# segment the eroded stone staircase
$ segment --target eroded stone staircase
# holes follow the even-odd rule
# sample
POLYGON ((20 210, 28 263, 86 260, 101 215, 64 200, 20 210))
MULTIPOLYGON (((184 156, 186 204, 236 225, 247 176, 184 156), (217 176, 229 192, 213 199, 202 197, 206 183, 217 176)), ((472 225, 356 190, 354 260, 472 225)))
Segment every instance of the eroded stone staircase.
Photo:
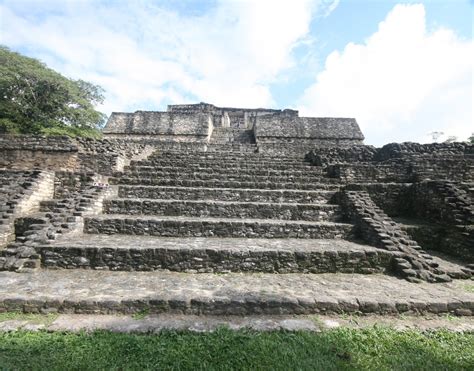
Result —
POLYGON ((158 151, 144 160, 131 162, 129 166, 109 179, 111 187, 100 214, 84 216, 83 228, 66 234, 39 249, 42 270, 12 279, 10 285, 16 293, 14 299, 0 288, 0 296, 9 298, 8 305, 20 305, 27 311, 53 310, 80 313, 131 313, 139 311, 221 315, 266 314, 296 314, 345 312, 386 313, 417 312, 471 314, 472 295, 459 293, 451 284, 429 288, 427 283, 415 285, 391 276, 394 261, 402 253, 373 247, 355 240, 354 226, 343 219, 340 206, 334 203, 334 196, 343 185, 336 179, 328 178, 318 166, 311 166, 300 157, 277 157, 244 151, 215 151, 208 152, 158 151))
POLYGON ((103 214, 85 218, 83 237, 75 241, 63 239, 43 250, 43 265, 47 267, 111 269, 116 270, 155 270, 164 269, 189 272, 256 272, 287 273, 291 272, 312 273, 336 272, 347 273, 369 273, 389 271, 394 254, 354 242, 352 225, 342 222, 339 207, 330 200, 341 185, 323 175, 320 168, 305 163, 301 157, 275 157, 237 152, 158 152, 145 160, 133 162, 121 173, 117 173, 109 180, 117 188, 115 197, 104 202, 103 214))

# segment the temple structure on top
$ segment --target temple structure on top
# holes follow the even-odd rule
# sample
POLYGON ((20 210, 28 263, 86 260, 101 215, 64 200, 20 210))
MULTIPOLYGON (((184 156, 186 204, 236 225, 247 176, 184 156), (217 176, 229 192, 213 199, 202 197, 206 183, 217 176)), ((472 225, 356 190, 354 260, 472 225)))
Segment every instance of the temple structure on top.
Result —
POLYGON ((110 117, 103 131, 106 138, 125 138, 133 140, 140 140, 166 142, 184 142, 204 145, 208 144, 221 145, 254 145, 260 152, 271 151, 276 148, 303 151, 317 147, 348 146, 362 144, 364 137, 355 119, 349 118, 300 117, 298 111, 289 109, 280 110, 259 108, 255 109, 219 107, 205 103, 181 105, 169 105, 167 111, 163 112, 149 111, 137 111, 133 113, 114 112, 110 117))

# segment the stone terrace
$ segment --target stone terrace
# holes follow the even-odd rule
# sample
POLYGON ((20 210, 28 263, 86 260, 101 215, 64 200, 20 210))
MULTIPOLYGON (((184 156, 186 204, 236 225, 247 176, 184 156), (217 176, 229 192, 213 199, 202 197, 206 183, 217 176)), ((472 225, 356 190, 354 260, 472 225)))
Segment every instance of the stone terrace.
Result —
POLYGON ((22 138, 0 140, 0 151, 5 152, 3 167, 22 169, 0 171, 2 220, 8 231, 0 249, 0 268, 6 272, 0 272, 0 311, 83 313, 132 313, 136 312, 229 315, 340 313, 449 313, 468 316, 474 314, 474 295, 470 281, 473 271, 473 147, 462 143, 440 145, 390 144, 380 149, 361 145, 363 137, 354 119, 299 118, 296 111, 230 109, 203 104, 172 106, 164 113, 114 114, 106 131, 108 139, 99 141, 62 139, 22 138), (37 168, 44 161, 47 171, 37 168))
POLYGON ((346 185, 339 180, 329 177, 321 167, 312 166, 300 156, 279 157, 239 151, 185 152, 158 151, 146 159, 132 162, 121 172, 116 172, 110 180, 112 196, 103 201, 102 214, 85 217, 83 230, 66 236, 39 248, 42 266, 48 268, 85 268, 133 271, 165 270, 188 273, 227 273, 231 272, 264 273, 386 273, 434 281, 468 277, 468 273, 460 266, 424 253, 419 246, 400 230, 400 238, 408 244, 406 248, 393 248, 399 240, 378 246, 377 234, 373 241, 369 238, 370 230, 365 233, 368 244, 359 239, 357 221, 347 217, 337 196, 346 185))
POLYGON ((321 175, 320 170, 305 163, 300 157, 275 159, 274 157, 236 152, 194 153, 158 152, 145 160, 134 162, 121 173, 117 173, 110 180, 116 192, 115 196, 103 202, 103 214, 84 218, 84 235, 58 240, 42 249, 43 265, 49 267, 89 267, 117 270, 141 270, 164 269, 188 272, 359 272, 368 273, 389 271, 394 254, 350 241, 353 225, 342 222, 339 206, 329 202, 339 186, 321 175))

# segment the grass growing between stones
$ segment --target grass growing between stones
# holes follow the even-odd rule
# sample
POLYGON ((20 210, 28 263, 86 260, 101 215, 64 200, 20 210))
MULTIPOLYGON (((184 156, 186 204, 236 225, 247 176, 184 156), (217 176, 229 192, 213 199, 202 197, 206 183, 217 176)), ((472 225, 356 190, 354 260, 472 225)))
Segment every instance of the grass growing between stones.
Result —
POLYGON ((54 322, 54 321, 59 315, 54 313, 48 314, 37 314, 31 313, 9 312, 5 312, 0 314, 0 323, 6 321, 14 320, 21 321, 27 321, 34 324, 43 324, 47 326, 54 322))
POLYGON ((474 369, 474 334, 439 331, 422 333, 415 331, 400 331, 379 327, 368 329, 353 329, 343 328, 320 333, 302 332, 265 332, 220 330, 210 333, 199 333, 166 331, 156 335, 125 334, 106 332, 81 333, 39 332, 13 332, 0 334, 0 369, 177 369, 181 370, 210 369, 315 370, 371 369, 429 370, 447 369, 451 370, 474 369))
POLYGON ((474 284, 464 284, 463 286, 464 290, 468 292, 473 292, 474 294, 474 284))

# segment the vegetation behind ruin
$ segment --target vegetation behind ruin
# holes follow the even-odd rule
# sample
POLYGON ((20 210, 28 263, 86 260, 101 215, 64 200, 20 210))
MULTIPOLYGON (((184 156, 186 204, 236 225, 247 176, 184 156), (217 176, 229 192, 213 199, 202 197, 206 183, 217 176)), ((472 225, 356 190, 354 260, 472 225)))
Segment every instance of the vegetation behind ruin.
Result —
POLYGON ((104 98, 104 91, 100 86, 81 80, 70 79, 49 68, 43 63, 33 58, 26 57, 18 53, 10 51, 7 47, 0 46, 0 133, 60 135, 95 137, 100 137, 100 128, 104 125, 106 116, 95 109, 95 105, 103 103, 104 98))

